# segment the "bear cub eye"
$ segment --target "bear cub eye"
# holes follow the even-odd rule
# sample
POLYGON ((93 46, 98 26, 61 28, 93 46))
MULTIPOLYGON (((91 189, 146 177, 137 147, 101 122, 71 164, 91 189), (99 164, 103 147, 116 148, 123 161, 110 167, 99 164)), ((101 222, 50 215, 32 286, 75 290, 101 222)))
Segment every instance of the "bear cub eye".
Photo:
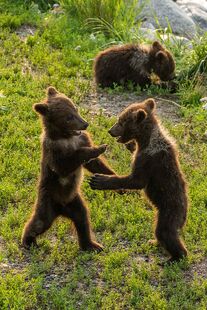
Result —
POLYGON ((74 120, 75 116, 74 118, 74 115, 70 114, 72 115, 68 115, 67 118, 67 122, 69 122, 73 120, 74 120))

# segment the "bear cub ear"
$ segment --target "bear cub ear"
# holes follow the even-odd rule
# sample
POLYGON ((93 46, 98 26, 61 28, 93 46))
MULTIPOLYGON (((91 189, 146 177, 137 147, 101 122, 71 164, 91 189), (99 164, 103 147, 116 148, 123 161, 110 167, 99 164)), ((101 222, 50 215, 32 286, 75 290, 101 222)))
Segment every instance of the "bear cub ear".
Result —
POLYGON ((156 53, 156 58, 160 63, 166 61, 167 55, 164 53, 166 52, 160 51, 156 53))
POLYGON ((156 105, 155 100, 152 98, 150 98, 146 100, 145 103, 146 106, 149 111, 151 112, 155 109, 156 105))
POLYGON ((154 41, 152 45, 153 49, 159 51, 160 50, 164 50, 163 46, 157 41, 154 41))
POLYGON ((139 111, 133 112, 136 123, 141 123, 147 116, 146 112, 142 109, 137 110, 139 111))
POLYGON ((48 87, 46 92, 48 96, 56 96, 54 95, 58 94, 58 92, 55 88, 55 87, 50 86, 48 87))
POLYGON ((33 105, 33 109, 38 113, 44 116, 48 113, 48 105, 46 104, 40 103, 36 103, 38 104, 33 105))

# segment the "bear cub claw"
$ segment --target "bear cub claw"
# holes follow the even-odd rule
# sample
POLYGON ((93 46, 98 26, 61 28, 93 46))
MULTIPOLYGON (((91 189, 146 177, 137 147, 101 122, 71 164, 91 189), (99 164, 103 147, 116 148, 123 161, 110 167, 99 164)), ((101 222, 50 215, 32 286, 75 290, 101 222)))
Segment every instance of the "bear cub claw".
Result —
POLYGON ((29 237, 25 238, 22 242, 22 247, 24 247, 26 249, 31 249, 29 248, 34 247, 38 248, 38 246, 35 238, 32 237, 29 237))
POLYGON ((98 189, 104 189, 104 187, 107 183, 109 179, 109 177, 104 175, 98 174, 96 174, 90 178, 90 183, 89 181, 90 186, 93 190, 98 189))
POLYGON ((92 240, 89 244, 81 246, 81 249, 85 251, 93 251, 100 252, 104 250, 102 249, 104 249, 102 245, 97 242, 93 241, 92 240))

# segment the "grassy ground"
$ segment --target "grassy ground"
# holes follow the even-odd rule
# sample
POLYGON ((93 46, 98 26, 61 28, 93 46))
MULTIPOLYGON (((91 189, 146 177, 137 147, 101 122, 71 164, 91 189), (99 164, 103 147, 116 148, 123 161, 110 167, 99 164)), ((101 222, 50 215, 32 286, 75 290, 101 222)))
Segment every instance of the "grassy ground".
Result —
MULTIPOLYGON (((92 60, 96 53, 113 40, 101 34, 94 37, 81 26, 78 21, 60 14, 40 13, 35 5, 24 7, 21 1, 0 1, 0 163, 0 309, 162 309, 207 309, 207 168, 207 148, 205 132, 207 123, 207 114, 199 106, 200 91, 184 83, 179 91, 181 105, 188 99, 189 106, 180 109, 180 119, 177 123, 163 119, 171 134, 177 139, 182 167, 189 185, 189 197, 190 207, 188 221, 183 233, 189 253, 189 259, 172 266, 161 267, 160 263, 168 258, 161 249, 149 245, 147 241, 153 238, 153 223, 154 213, 142 193, 131 193, 122 196, 108 192, 93 192, 85 180, 81 189, 90 208, 93 227, 98 240, 104 244, 105 250, 100 254, 80 253, 75 236, 71 233, 68 221, 61 219, 44 235, 38 240, 40 248, 26 252, 20 246, 21 234, 24 224, 30 213, 36 196, 36 186, 39 170, 40 149, 39 144, 40 125, 37 117, 32 110, 32 105, 43 98, 45 89, 48 85, 52 85, 69 96, 82 108, 86 96, 92 92, 92 60), (20 26, 28 24, 35 33, 26 39, 20 26)), ((97 144, 108 143, 110 147, 106 154, 109 162, 120 174, 129 172, 130 155, 106 133, 114 119, 106 117, 101 113, 94 115, 84 108, 82 113, 91 125, 89 129, 97 144)), ((176 49, 175 54, 179 70, 185 69, 188 57, 185 49, 176 49)), ((156 90, 152 88, 147 93, 152 96, 156 90)))

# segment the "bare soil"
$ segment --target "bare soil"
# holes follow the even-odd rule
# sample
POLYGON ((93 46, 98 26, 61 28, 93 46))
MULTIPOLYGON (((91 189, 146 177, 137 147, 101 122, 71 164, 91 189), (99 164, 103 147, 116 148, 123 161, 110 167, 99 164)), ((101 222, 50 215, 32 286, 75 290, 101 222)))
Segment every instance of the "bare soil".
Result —
POLYGON ((185 273, 185 277, 186 281, 190 282, 191 281, 195 278, 195 276, 199 278, 207 278, 207 257, 206 257, 200 261, 197 262, 192 264, 189 269, 185 273))
MULTIPOLYGON (((97 92, 95 91, 90 94, 85 98, 83 103, 84 107, 88 108, 91 114, 99 114, 101 110, 105 115, 110 116, 115 116, 119 114, 124 108, 131 104, 135 102, 140 102, 148 98, 152 97, 145 93, 138 95, 132 92, 118 93, 114 92, 110 93, 104 90, 98 90, 97 92)), ((163 119, 171 121, 174 123, 181 122, 181 116, 180 105, 178 104, 178 100, 177 95, 171 94, 169 95, 161 95, 153 96, 156 102, 157 106, 157 114, 163 119)))
POLYGON ((25 42, 27 38, 27 37, 32 35, 32 37, 35 33, 36 29, 34 26, 28 25, 27 26, 26 24, 21 26, 16 30, 16 34, 20 37, 21 40, 25 42))

